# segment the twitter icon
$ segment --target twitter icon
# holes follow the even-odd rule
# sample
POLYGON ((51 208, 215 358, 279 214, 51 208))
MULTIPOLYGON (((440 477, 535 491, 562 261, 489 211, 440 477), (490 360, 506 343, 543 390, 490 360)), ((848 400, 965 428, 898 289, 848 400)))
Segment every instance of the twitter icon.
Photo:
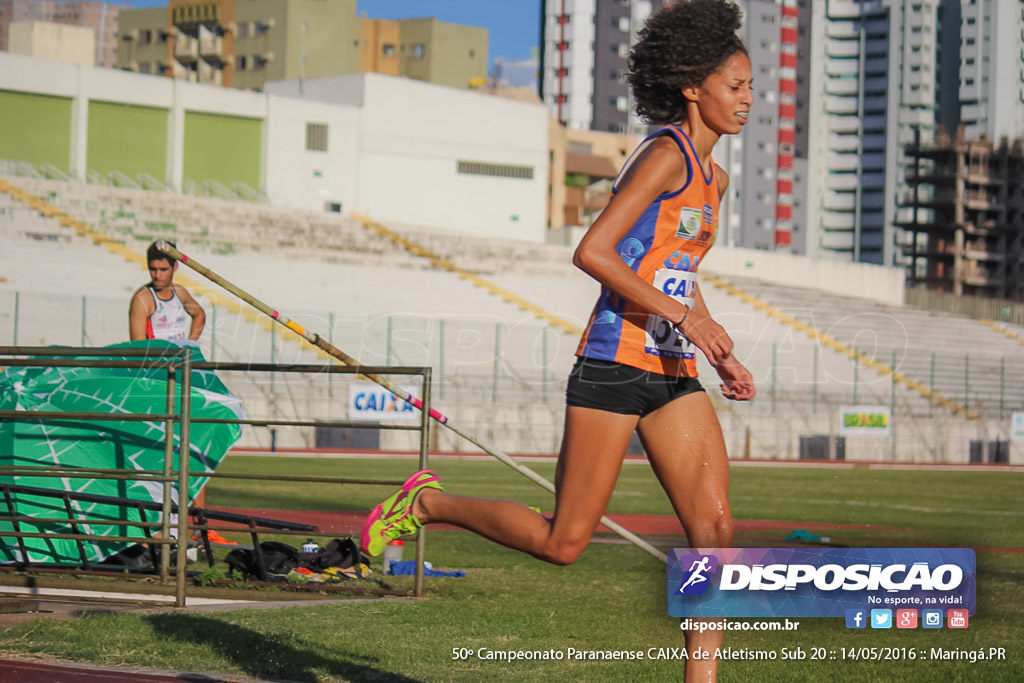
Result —
POLYGON ((892 629, 892 611, 889 609, 871 609, 871 627, 877 629, 892 629))

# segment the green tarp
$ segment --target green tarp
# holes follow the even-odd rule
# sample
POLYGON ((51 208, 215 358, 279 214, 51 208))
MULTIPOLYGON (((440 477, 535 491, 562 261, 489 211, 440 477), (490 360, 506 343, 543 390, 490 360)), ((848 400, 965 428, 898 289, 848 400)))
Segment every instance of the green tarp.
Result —
MULTIPOLYGON (((165 422, 159 421, 56 421, 0 420, 0 466, 25 466, 59 465, 63 467, 155 470, 163 471, 165 422)), ((168 374, 165 368, 138 369, 57 367, 11 367, 0 374, 0 410, 165 414, 168 374)), ((65 477, 13 476, 0 470, 0 483, 13 484, 155 502, 162 501, 162 483, 65 477)), ((190 473, 212 472, 241 435, 239 424, 192 424, 190 439, 190 473)), ((211 371, 192 371, 191 409, 193 417, 234 419, 242 417, 241 404, 211 371)), ((71 501, 74 512, 96 521, 78 528, 94 536, 143 536, 142 530, 103 524, 107 520, 141 521, 137 509, 106 503, 71 501)), ((29 561, 36 563, 81 563, 78 545, 73 539, 25 538, 29 561)), ((63 499, 13 493, 17 514, 40 518, 68 518, 63 499)), ((86 559, 91 562, 99 561, 131 544, 86 541, 86 559)), ((106 359, 121 360, 118 349, 151 348, 157 356, 160 349, 177 345, 162 341, 144 341, 112 345, 106 359)), ((0 562, 23 561, 16 538, 0 535, 0 562)), ((70 524, 45 523, 33 524, 22 521, 20 530, 53 533, 72 533, 70 524)), ((191 501, 206 483, 209 477, 191 476, 187 498, 191 501)), ((193 362, 204 361, 199 349, 190 345, 193 362)), ((180 371, 176 388, 175 411, 180 408, 180 371)), ((11 522, 0 521, 0 533, 14 529, 11 522)), ((159 520, 159 511, 145 513, 147 521, 159 520)), ((175 466, 177 470, 178 435, 175 429, 175 466)), ((1 496, 0 515, 8 514, 1 496)), ((171 496, 177 501, 176 485, 171 496)))

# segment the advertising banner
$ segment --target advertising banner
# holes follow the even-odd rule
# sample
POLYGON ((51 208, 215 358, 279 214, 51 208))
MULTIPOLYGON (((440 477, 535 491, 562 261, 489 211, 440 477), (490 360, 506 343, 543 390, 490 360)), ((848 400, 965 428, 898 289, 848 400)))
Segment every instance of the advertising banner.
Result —
POLYGON ((886 406, 863 406, 844 406, 840 408, 840 433, 845 436, 890 436, 891 417, 890 408, 886 406))
POLYGON ((975 610, 976 562, 974 550, 963 548, 717 548, 706 549, 676 548, 669 555, 667 590, 668 613, 674 617, 845 617, 848 610, 866 612, 902 609, 966 610, 972 616, 975 610))
POLYGON ((1014 442, 1024 442, 1024 412, 1014 412, 1012 415, 1012 419, 1011 440, 1014 442))
MULTIPOLYGON (((365 422, 408 422, 415 423, 420 421, 420 414, 412 405, 400 399, 394 394, 374 383, 366 382, 357 382, 350 385, 349 390, 348 415, 350 420, 365 422)), ((400 387, 411 394, 414 390, 404 386, 400 387)))

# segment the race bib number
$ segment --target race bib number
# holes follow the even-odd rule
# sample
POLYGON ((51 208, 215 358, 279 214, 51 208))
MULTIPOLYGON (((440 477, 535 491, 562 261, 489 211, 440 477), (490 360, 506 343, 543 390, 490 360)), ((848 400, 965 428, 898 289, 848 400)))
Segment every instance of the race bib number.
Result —
MULTIPOLYGON (((672 321, 652 314, 648 316, 645 332, 645 351, 653 355, 677 358, 690 359, 694 357, 693 344, 674 327, 672 321)), ((694 295, 696 284, 696 273, 682 270, 660 269, 655 273, 654 284, 656 288, 692 309, 694 304, 694 295)))

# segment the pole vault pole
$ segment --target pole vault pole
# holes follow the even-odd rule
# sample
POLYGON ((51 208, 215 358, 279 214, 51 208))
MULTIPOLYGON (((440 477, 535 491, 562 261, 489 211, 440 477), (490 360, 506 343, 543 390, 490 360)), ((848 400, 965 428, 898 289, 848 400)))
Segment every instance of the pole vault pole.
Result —
MULTIPOLYGON (((161 251, 178 260, 247 303, 312 344, 346 365, 359 367, 360 363, 313 332, 307 329, 186 255, 164 240, 157 240, 156 247, 161 251)), ((555 494, 555 487, 549 480, 516 461, 506 453, 484 442, 453 424, 448 417, 434 409, 430 409, 429 416, 452 431, 534 482, 555 494)), ((610 519, 603 515, 599 521, 606 527, 663 562, 667 562, 667 556, 656 548, 610 519)), ((422 408, 422 401, 378 374, 362 374, 368 379, 376 383, 418 409, 422 408)))

